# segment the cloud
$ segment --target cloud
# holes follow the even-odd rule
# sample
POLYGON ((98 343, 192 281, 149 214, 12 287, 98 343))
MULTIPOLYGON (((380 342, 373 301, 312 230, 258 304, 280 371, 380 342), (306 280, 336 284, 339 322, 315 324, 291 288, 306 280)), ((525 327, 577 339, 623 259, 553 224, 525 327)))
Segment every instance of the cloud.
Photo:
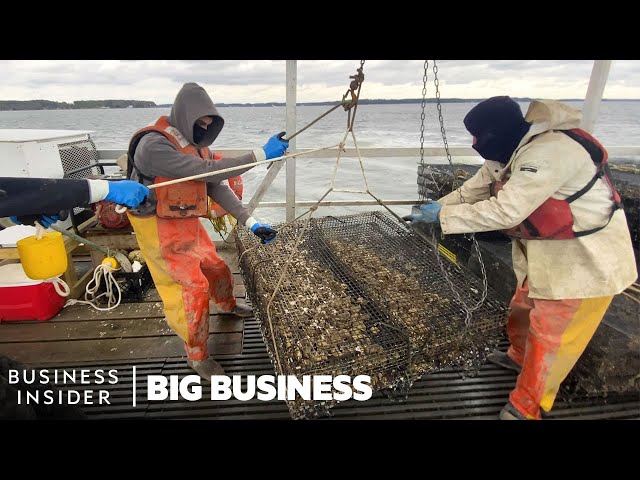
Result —
MULTIPOLYGON (((150 100, 160 104, 171 103, 183 83, 193 81, 205 86, 216 103, 285 101, 286 62, 282 60, 203 61, 194 60, 4 60, 0 62, 0 100, 21 100, 40 99, 71 102, 75 100, 114 99, 150 100)), ((587 60, 438 60, 437 66, 440 93, 443 98, 484 98, 495 95, 507 94, 512 96, 542 98, 585 98, 593 63, 587 60)), ((364 67, 365 81, 362 91, 363 98, 416 98, 422 96, 424 60, 367 60, 364 67)), ((350 79, 360 64, 360 60, 303 60, 297 64, 298 102, 339 100, 348 88, 350 79)), ((604 98, 640 98, 640 61, 613 61, 604 98)), ((427 96, 435 96, 433 61, 429 61, 427 73, 427 96)))

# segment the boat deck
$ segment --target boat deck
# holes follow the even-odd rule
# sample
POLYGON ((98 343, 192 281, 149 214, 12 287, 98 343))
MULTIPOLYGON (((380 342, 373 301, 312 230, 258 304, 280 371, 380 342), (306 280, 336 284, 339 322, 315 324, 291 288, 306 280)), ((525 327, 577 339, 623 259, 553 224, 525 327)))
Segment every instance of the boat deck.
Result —
MULTIPOLYGON (((92 403, 81 407, 90 419, 120 419, 143 418, 186 419, 290 419, 286 404, 282 401, 211 401, 208 384, 204 382, 202 399, 195 401, 180 400, 148 401, 146 391, 140 388, 140 376, 155 374, 183 376, 194 373, 186 364, 182 342, 165 323, 161 303, 156 290, 152 288, 143 302, 124 304, 112 312, 98 312, 85 305, 69 306, 48 322, 0 322, 0 353, 37 369, 60 369, 117 370, 118 382, 112 385, 56 385, 59 390, 101 389, 109 392, 109 404, 92 403), (138 380, 135 405, 133 399, 133 378, 134 366, 138 380)), ((407 398, 402 401, 393 401, 378 392, 366 402, 347 401, 331 409, 332 416, 326 419, 496 419, 515 384, 516 376, 513 372, 486 363, 473 377, 465 376, 461 370, 449 369, 426 375, 414 384, 407 398)), ((258 322, 252 318, 244 320, 227 315, 211 315, 209 349, 230 375, 273 375, 274 371, 262 339, 258 322)), ((570 402, 558 399, 548 419, 640 419, 640 396, 637 392, 629 395, 611 395, 599 398, 573 398, 570 402)), ((236 284, 235 296, 244 299, 245 291, 233 250, 220 249, 219 252, 231 267, 236 284)))

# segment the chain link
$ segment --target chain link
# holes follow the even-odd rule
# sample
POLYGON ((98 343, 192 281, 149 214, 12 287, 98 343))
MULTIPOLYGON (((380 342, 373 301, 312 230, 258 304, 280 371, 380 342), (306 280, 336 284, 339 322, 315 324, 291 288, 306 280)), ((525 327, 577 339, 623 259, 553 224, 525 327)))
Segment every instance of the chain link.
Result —
MULTIPOLYGON (((459 302, 463 305, 465 312, 465 323, 466 327, 470 327, 472 313, 484 304, 488 291, 488 284, 486 270, 475 234, 471 234, 472 242, 480 264, 482 277, 483 289, 480 300, 471 308, 463 301, 448 275, 437 250, 435 253, 446 280, 459 302)), ((464 203, 464 199, 460 190, 458 180, 456 175, 448 145, 442 112, 442 107, 440 99, 441 95, 439 89, 438 68, 435 59, 433 63, 435 94, 441 132, 448 162, 450 166, 454 178, 453 180, 454 186, 460 195, 461 203, 464 203)), ((434 229, 433 236, 434 244, 437 244, 434 229)))
MULTIPOLYGON (((427 91, 428 73, 429 61, 425 59, 424 66, 422 97, 422 103, 420 137, 420 161, 421 169, 420 174, 423 175, 429 174, 437 192, 440 193, 442 188, 438 183, 433 173, 433 170, 429 167, 425 166, 424 153, 424 139, 425 121, 426 115, 425 110, 427 102, 426 97, 427 91)), ((420 203, 425 203, 428 199, 427 190, 427 186, 423 184, 422 192, 418 188, 418 194, 420 203)))
POLYGON ((350 85, 351 95, 354 103, 353 108, 353 114, 351 114, 351 110, 349 110, 348 115, 348 131, 352 131, 355 120, 355 117, 357 110, 362 83, 364 82, 364 74, 363 70, 365 62, 365 60, 360 60, 360 66, 357 70, 356 76, 350 76, 353 80, 350 85))
MULTIPOLYGON (((421 112, 420 141, 420 158, 421 172, 424 176, 425 167, 424 156, 424 140, 425 118, 426 99, 427 89, 428 65, 428 60, 425 60, 424 64, 423 83, 422 95, 421 112)), ((422 190, 422 192, 419 191, 419 199, 421 203, 425 202, 427 197, 426 192, 426 185, 422 190)))

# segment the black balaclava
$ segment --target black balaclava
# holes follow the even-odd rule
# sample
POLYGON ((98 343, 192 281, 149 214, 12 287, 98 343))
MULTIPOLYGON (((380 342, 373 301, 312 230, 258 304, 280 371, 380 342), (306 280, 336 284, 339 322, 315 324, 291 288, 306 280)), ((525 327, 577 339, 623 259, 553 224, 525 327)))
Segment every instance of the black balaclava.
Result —
POLYGON ((529 129, 530 125, 525 119, 519 106, 514 100, 507 96, 496 96, 483 101, 470 110, 463 120, 465 126, 470 133, 477 138, 473 147, 484 159, 497 161, 503 164, 507 164, 518 145, 529 129))
POLYGON ((196 145, 200 143, 205 137, 207 130, 203 128, 196 124, 194 124, 193 131, 193 136, 194 142, 196 145))

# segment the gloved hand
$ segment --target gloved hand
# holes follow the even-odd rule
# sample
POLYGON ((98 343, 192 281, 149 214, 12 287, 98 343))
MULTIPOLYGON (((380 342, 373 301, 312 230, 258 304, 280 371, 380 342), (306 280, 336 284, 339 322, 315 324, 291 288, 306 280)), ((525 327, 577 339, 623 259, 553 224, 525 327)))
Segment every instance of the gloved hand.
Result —
POLYGON ((282 139, 278 137, 284 136, 285 132, 279 132, 281 133, 272 136, 263 147, 267 160, 283 156, 285 152, 289 145, 289 142, 282 139))
POLYGON ((429 201, 419 207, 421 213, 417 214, 411 214, 401 218, 404 220, 412 222, 411 224, 421 223, 430 224, 440 224, 439 214, 442 207, 438 202, 429 201))
POLYGON ((109 181, 109 192, 104 200, 134 208, 144 202, 149 194, 149 190, 147 187, 136 181, 126 180, 120 181, 109 181))
POLYGON ((54 223, 61 219, 58 215, 36 215, 34 216, 22 217, 21 216, 19 220, 15 215, 10 217, 11 221, 17 224, 28 224, 33 225, 36 220, 39 223, 44 227, 47 228, 54 223))
POLYGON ((261 243, 266 244, 271 243, 276 237, 277 231, 271 228, 271 225, 265 224, 255 223, 250 229, 253 233, 261 239, 261 243))

